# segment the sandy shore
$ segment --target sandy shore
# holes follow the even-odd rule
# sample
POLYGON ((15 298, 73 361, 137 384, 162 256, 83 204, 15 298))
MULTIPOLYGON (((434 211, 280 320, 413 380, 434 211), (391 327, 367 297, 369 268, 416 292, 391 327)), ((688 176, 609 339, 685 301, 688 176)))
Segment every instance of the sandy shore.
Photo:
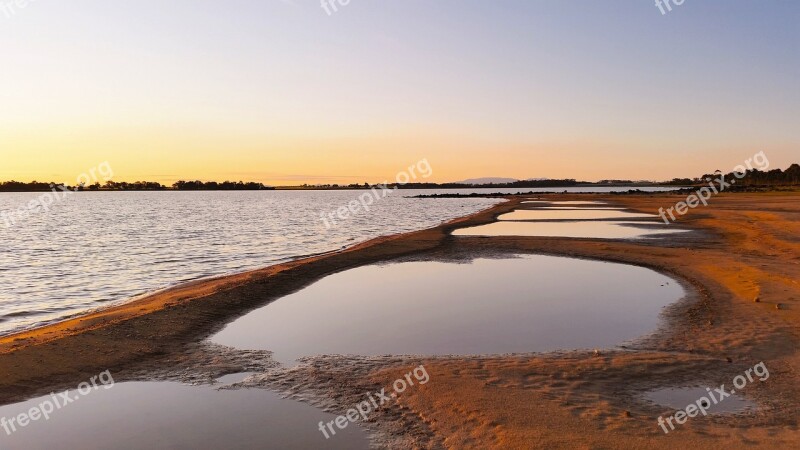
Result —
MULTIPOLYGON (((800 195, 793 193, 726 194, 715 197, 711 206, 693 210, 678 223, 697 231, 687 236, 673 236, 664 240, 635 242, 535 237, 455 238, 448 233, 458 227, 487 223, 518 205, 519 199, 429 230, 377 239, 341 252, 314 257, 240 275, 190 284, 84 317, 0 339, 0 404, 67 387, 109 368, 118 380, 181 378, 204 381, 220 374, 244 370, 266 371, 244 384, 274 388, 341 414, 365 391, 386 386, 413 365, 426 364, 432 382, 403 395, 395 406, 382 411, 368 424, 379 446, 433 448, 673 448, 680 446, 716 448, 797 448, 800 444, 797 421, 800 398, 798 387, 800 306, 800 195), (390 259, 468 257, 501 252, 551 254, 638 264, 670 274, 688 287, 690 295, 667 311, 664 328, 626 349, 602 352, 600 356, 578 352, 485 357, 314 358, 291 370, 275 366, 266 352, 244 352, 203 344, 202 340, 236 317, 338 271, 390 259), (763 360, 771 373, 768 381, 750 386, 745 395, 761 405, 756 412, 744 416, 695 418, 666 436, 654 420, 670 410, 644 402, 640 394, 652 388, 689 385, 718 386, 763 360)), ((663 193, 643 195, 546 195, 553 200, 603 200, 649 214, 675 204, 681 197, 663 193)))

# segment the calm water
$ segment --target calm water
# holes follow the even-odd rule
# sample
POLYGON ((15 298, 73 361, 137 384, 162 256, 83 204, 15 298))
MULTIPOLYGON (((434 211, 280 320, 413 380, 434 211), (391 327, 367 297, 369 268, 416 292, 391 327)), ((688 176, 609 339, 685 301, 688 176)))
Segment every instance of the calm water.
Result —
POLYGON ((601 206, 607 205, 607 202, 597 201, 559 201, 551 202, 539 200, 530 200, 521 202, 521 203, 526 204, 540 204, 544 206, 551 205, 562 205, 579 206, 590 206, 594 205, 601 206))
MULTIPOLYGON (((221 390, 206 386, 193 386, 164 382, 117 383, 109 389, 101 388, 84 396, 72 392, 70 397, 80 399, 53 411, 46 422, 42 417, 9 435, 0 427, 0 448, 5 450, 60 449, 160 449, 183 450, 208 449, 369 449, 367 435, 356 425, 349 425, 327 440, 318 429, 318 422, 334 420, 335 416, 296 401, 281 398, 275 393, 261 389, 221 390)), ((13 418, 50 399, 46 396, 19 403, 0 407, 0 417, 13 418)))
POLYGON ((628 212, 616 207, 609 207, 607 203, 595 201, 562 201, 558 202, 528 201, 526 207, 531 209, 520 209, 498 216, 498 222, 455 230, 452 234, 456 236, 511 236, 558 237, 609 239, 635 239, 651 237, 661 234, 683 233, 689 230, 666 226, 657 221, 624 222, 623 220, 656 219, 656 215, 628 212))
POLYGON ((658 216, 649 214, 628 212, 617 210, 575 209, 538 209, 534 210, 518 210, 498 216, 498 220, 516 221, 523 220, 581 220, 604 219, 621 219, 644 218, 657 218, 658 216))
POLYGON ((455 236, 515 236, 548 237, 588 238, 599 239, 634 239, 654 237, 661 234, 687 233, 689 230, 676 228, 672 225, 656 224, 644 226, 640 223, 631 223, 615 221, 556 221, 550 222, 518 221, 502 221, 478 226, 458 229, 451 233, 455 236))
MULTIPOLYGON (((74 193, 53 206, 50 212, 35 212, 10 228, 0 221, 0 335, 73 315, 186 281, 261 267, 306 255, 334 250, 379 236, 421 229, 487 208, 499 201, 495 199, 411 199, 403 196, 437 193, 503 192, 507 193, 528 192, 532 189, 476 189, 472 190, 405 190, 393 193, 373 204, 369 212, 361 211, 328 230, 320 219, 321 214, 334 211, 368 191, 165 192, 74 193)), ((36 193, 0 193, 0 211, 15 211, 40 195, 36 193)), ((572 188, 570 192, 609 192, 619 188, 572 188)), ((647 188, 653 192, 670 188, 647 188)))
MULTIPOLYGON (((543 210, 575 210, 578 206, 544 206, 536 209, 543 210)), ((614 207, 597 206, 591 205, 586 205, 592 207, 585 207, 581 206, 580 209, 585 210, 620 210, 620 208, 614 207)))
POLYGON ((233 322, 212 338, 213 342, 244 349, 267 349, 275 352, 274 357, 283 364, 292 364, 297 357, 325 354, 383 355, 388 354, 489 354, 614 346, 653 331, 657 326, 661 308, 683 297, 685 292, 675 280, 648 269, 626 265, 539 255, 526 255, 507 259, 479 259, 467 264, 439 262, 406 262, 362 267, 331 275, 300 291, 280 299, 233 322))
POLYGON ((718 401, 716 404, 710 397, 706 388, 702 387, 682 387, 680 388, 667 388, 650 391, 645 394, 645 399, 653 403, 678 410, 684 410, 688 405, 693 404, 705 397, 708 402, 703 402, 704 408, 708 413, 713 414, 736 413, 751 410, 756 408, 756 404, 736 394, 730 394, 729 389, 725 391, 731 395, 719 401, 720 395, 711 388, 712 393, 718 401))

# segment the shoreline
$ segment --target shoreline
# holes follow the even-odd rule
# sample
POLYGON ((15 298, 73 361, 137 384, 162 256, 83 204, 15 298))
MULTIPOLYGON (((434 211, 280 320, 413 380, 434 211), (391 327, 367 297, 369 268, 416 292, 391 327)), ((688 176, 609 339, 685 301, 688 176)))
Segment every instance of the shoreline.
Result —
POLYGON ((235 274, 184 283, 129 302, 41 327, 0 337, 0 368, 12 367, 0 381, 0 404, 6 404, 49 391, 48 387, 24 382, 32 372, 37 374, 37 381, 68 388, 65 382, 96 373, 93 369, 87 371, 86 366, 114 368, 125 368, 151 358, 157 359, 205 338, 222 328, 226 323, 274 300, 300 289, 329 274, 352 268, 434 248, 447 237, 446 233, 457 227, 491 222, 498 215, 513 208, 513 200, 424 230, 380 237, 359 243, 345 249, 235 274), (67 360, 62 354, 78 354, 88 348, 98 348, 98 355, 67 360), (44 365, 34 361, 53 361, 44 365), (8 359, 14 359, 13 368, 8 359))
MULTIPOLYGON (((242 192, 265 191, 336 191, 351 190, 355 191, 368 190, 380 184, 376 183, 366 188, 362 185, 356 186, 325 187, 281 186, 268 186, 258 189, 180 189, 165 186, 161 189, 110 189, 106 188, 94 189, 81 189, 73 192, 242 192)), ((520 189, 555 189, 557 193, 564 189, 583 188, 656 188, 661 189, 684 188, 688 186, 678 186, 666 184, 659 184, 655 182, 651 184, 595 184, 588 182, 562 186, 541 186, 507 187, 488 185, 474 185, 454 187, 432 186, 421 187, 413 186, 412 182, 410 187, 399 188, 399 190, 466 190, 489 189, 505 189, 509 190, 520 189)), ((0 193, 27 193, 50 192, 50 187, 37 190, 0 190, 0 193)), ((388 183, 388 186, 392 186, 396 183, 388 183)), ((48 185, 57 183, 47 183, 48 185)))
POLYGON ((0 355, 31 345, 36 345, 62 338, 62 333, 83 322, 90 321, 93 325, 83 326, 78 330, 82 332, 133 318, 175 305, 175 302, 184 302, 216 293, 235 287, 242 283, 252 282, 259 277, 268 276, 301 265, 314 262, 318 259, 354 251, 396 239, 401 239, 407 235, 432 231, 479 216, 509 202, 508 200, 466 216, 458 217, 431 228, 376 237, 341 248, 318 253, 296 256, 286 261, 262 267, 226 274, 214 275, 169 286, 141 294, 128 299, 118 300, 91 310, 80 312, 68 317, 6 334, 0 334, 0 355), (26 341, 17 346, 12 343, 17 341, 26 341), (52 334, 51 338, 45 337, 52 334))
MULTIPOLYGON (((626 350, 610 349, 599 357, 581 352, 463 357, 308 358, 306 365, 294 369, 268 368, 269 379, 250 384, 269 386, 294 395, 312 395, 310 401, 335 412, 347 407, 350 395, 396 377, 391 368, 412 361, 428 366, 433 380, 443 380, 401 399, 404 413, 387 412, 368 427, 380 443, 418 442, 421 448, 519 445, 531 439, 550 446, 586 445, 591 441, 575 429, 610 432, 601 444, 630 448, 646 443, 662 449, 675 445, 714 445, 708 435, 739 424, 738 429, 723 445, 740 447, 744 438, 764 443, 797 442, 798 383, 794 371, 800 366, 797 306, 800 244, 794 240, 799 228, 791 219, 800 213, 800 197, 795 194, 734 194, 716 196, 712 206, 691 211, 676 224, 694 230, 691 237, 630 241, 535 237, 452 237, 452 229, 488 223, 519 205, 525 198, 508 195, 510 201, 429 229, 374 239, 340 251, 216 279, 192 282, 119 306, 41 328, 0 338, 0 403, 6 404, 73 384, 74 380, 108 369, 120 373, 119 381, 156 378, 180 353, 204 352, 202 340, 234 319, 334 272, 402 257, 433 257, 450 252, 472 255, 519 252, 594 259, 648 267, 690 284, 698 291, 696 301, 679 301, 667 314, 664 327, 626 350), (744 418, 717 417, 684 425, 684 433, 658 437, 646 416, 660 408, 637 403, 630 390, 679 381, 686 383, 736 373, 753 358, 765 360, 775 376, 753 393, 766 408, 744 418), (474 421, 475 433, 456 433, 465 420, 474 421), (534 412, 532 405, 552 405, 534 412), (764 297, 760 304, 752 301, 753 295, 764 297)), ((656 208, 674 203, 674 194, 653 192, 646 195, 600 194, 546 194, 547 200, 601 199, 635 211, 653 213, 656 208)))
MULTIPOLYGON (((84 319, 88 317, 101 314, 110 309, 122 307, 143 300, 149 300, 157 296, 167 294, 176 289, 187 288, 202 283, 213 282, 267 269, 271 267, 290 263, 312 258, 339 253, 369 241, 369 240, 353 244, 340 249, 305 255, 299 255, 271 265, 241 270, 232 272, 206 276, 193 280, 181 282, 150 290, 128 298, 110 301, 104 305, 82 311, 75 312, 67 316, 36 324, 17 330, 11 330, 6 333, 0 333, 0 342, 7 338, 23 335, 27 333, 33 333, 43 328, 56 327, 61 324, 79 319, 84 319)), ((0 345, 0 355, 4 352, 2 345, 0 345)), ((388 235, 384 237, 390 237, 396 235, 388 235)))

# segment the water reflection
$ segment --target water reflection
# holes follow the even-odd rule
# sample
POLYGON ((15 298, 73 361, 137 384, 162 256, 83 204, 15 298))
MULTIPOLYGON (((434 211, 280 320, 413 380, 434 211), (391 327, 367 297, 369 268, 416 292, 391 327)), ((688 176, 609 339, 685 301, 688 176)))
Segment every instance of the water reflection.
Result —
POLYGON ((544 205, 536 209, 541 210, 601 210, 611 210, 620 211, 620 209, 616 207, 597 206, 593 205, 587 205, 587 207, 567 206, 552 206, 544 205))
MULTIPOLYGON (((730 395, 717 403, 710 399, 707 389, 702 387, 682 387, 678 388, 667 388, 646 392, 645 397, 648 401, 664 406, 680 410, 684 409, 691 404, 695 404, 704 397, 709 400, 706 404, 705 410, 712 414, 737 413, 753 409, 757 406, 752 402, 734 393, 726 392, 730 395)), ((719 395, 715 393, 715 398, 719 399, 719 395)), ((714 388, 710 389, 714 394, 714 388)))
POLYGON ((456 236, 516 236, 539 237, 558 237, 608 239, 636 239, 653 237, 660 234, 668 234, 683 233, 689 230, 666 227, 659 225, 643 227, 635 223, 631 223, 612 221, 595 221, 545 222, 526 222, 502 221, 479 226, 457 229, 451 233, 456 236))
POLYGON ((570 205, 574 206, 589 205, 608 205, 608 202, 596 201, 552 201, 536 200, 531 201, 524 201, 520 203, 528 203, 528 204, 532 203, 558 205, 570 205))
MULTIPOLYGON (((164 382, 153 383, 134 382, 116 384, 110 390, 101 389, 79 399, 50 414, 49 420, 39 419, 9 435, 0 430, 0 447, 6 450, 57 449, 171 449, 178 450, 213 449, 306 449, 310 448, 369 449, 366 433, 355 425, 337 431, 337 435, 327 440, 317 428, 319 421, 331 421, 335 417, 303 403, 280 398, 277 394, 261 389, 239 390, 223 390, 164 382)), ((0 407, 0 417, 12 418, 51 398, 47 396, 20 403, 0 407)))
POLYGON ((656 215, 640 213, 635 213, 618 210, 575 209, 562 210, 548 209, 537 209, 533 210, 516 210, 510 213, 499 215, 498 220, 580 220, 607 219, 658 218, 656 215))
POLYGON ((489 354, 613 346, 651 331, 657 326, 660 309, 683 296, 683 289, 668 277, 647 269, 626 265, 548 256, 528 255, 512 259, 478 259, 470 264, 435 262, 408 262, 358 268, 329 276, 298 292, 280 299, 233 322, 211 339, 215 342, 243 349, 265 349, 273 351, 275 359, 291 365, 297 357, 324 354, 382 355, 387 354, 489 354))

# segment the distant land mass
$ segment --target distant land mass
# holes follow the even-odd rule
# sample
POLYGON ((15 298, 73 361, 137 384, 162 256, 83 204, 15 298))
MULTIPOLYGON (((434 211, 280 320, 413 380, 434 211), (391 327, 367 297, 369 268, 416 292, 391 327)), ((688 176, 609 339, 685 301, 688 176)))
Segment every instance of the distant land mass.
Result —
MULTIPOLYGON (((487 177, 448 183, 418 182, 404 184, 398 183, 388 183, 385 187, 408 189, 468 189, 479 185, 489 188, 542 188, 612 186, 617 187, 670 186, 687 187, 704 185, 719 178, 731 180, 736 179, 736 191, 746 187, 767 186, 800 186, 800 164, 794 163, 784 170, 778 169, 763 171, 757 169, 747 170, 738 177, 733 173, 724 174, 718 171, 695 178, 677 178, 667 181, 630 180, 612 179, 591 182, 567 179, 534 178, 523 180, 509 178, 487 177)), ((205 181, 178 181, 169 186, 150 181, 122 182, 106 181, 105 184, 95 183, 91 185, 67 186, 62 183, 46 182, 21 182, 13 181, 0 182, 0 192, 25 192, 70 190, 79 191, 139 191, 162 190, 190 191, 207 190, 311 190, 364 189, 378 188, 382 185, 369 183, 344 185, 334 184, 305 184, 298 186, 268 186, 259 182, 205 181)))
POLYGON ((549 179, 547 178, 529 178, 525 180, 521 180, 514 178, 492 177, 484 177, 480 178, 467 179, 462 181, 455 182, 452 184, 473 185, 501 184, 506 184, 517 183, 523 181, 544 181, 549 179))
POLYGON ((513 178, 491 177, 484 177, 480 178, 467 179, 462 181, 457 181, 453 183, 458 184, 468 184, 473 185, 494 184, 513 183, 521 180, 513 178))

